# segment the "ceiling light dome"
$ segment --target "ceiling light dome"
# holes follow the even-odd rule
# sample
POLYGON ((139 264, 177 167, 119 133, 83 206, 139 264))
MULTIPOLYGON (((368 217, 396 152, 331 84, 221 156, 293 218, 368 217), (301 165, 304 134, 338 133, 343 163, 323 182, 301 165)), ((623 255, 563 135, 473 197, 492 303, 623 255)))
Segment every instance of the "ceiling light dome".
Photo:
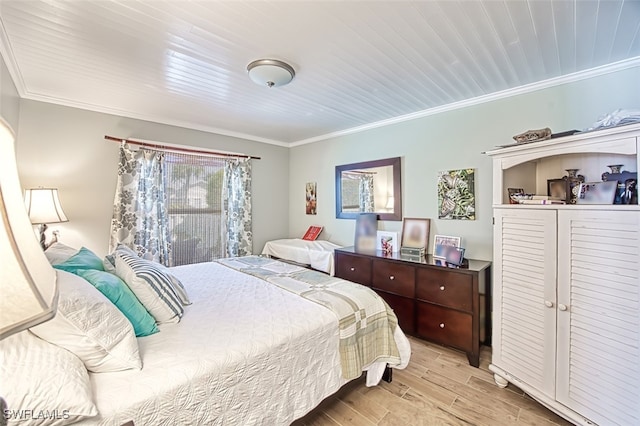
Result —
POLYGON ((288 63, 273 59, 260 59, 252 62, 247 66, 247 69, 249 76, 253 82, 262 86, 273 87, 283 86, 291 82, 295 75, 295 70, 288 63))

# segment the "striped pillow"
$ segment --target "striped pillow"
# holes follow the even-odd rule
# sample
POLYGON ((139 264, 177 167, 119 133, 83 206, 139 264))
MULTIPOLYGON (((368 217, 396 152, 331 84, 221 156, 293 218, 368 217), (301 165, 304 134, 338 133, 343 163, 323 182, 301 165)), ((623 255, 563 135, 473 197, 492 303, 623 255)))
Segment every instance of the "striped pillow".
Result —
POLYGON ((172 282, 171 276, 152 262, 140 258, 121 251, 114 252, 115 260, 116 275, 124 281, 147 310, 155 319, 159 323, 172 323, 179 322, 184 312, 182 303, 172 282))

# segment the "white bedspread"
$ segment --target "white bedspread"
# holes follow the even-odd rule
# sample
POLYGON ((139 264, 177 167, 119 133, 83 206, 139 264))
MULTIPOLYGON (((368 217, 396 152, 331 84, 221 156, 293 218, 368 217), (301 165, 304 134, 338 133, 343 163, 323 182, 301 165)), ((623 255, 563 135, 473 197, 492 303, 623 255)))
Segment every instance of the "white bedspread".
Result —
POLYGON ((295 239, 283 239, 268 241, 263 248, 262 254, 293 261, 302 264, 310 265, 314 269, 334 275, 334 250, 342 246, 323 240, 309 241, 297 238, 295 239))
MULTIPOLYGON (((346 382, 341 377, 338 328, 335 316, 331 311, 262 280, 213 263, 172 267, 173 272, 184 282, 193 302, 179 324, 163 324, 159 333, 139 339, 143 370, 113 373, 90 374, 99 416, 79 423, 119 425, 131 419, 138 425, 287 425, 312 409, 323 399, 338 390, 346 382)), ((398 330, 399 348, 408 360, 410 349, 403 334, 398 330)), ((377 365, 371 368, 378 374, 381 366, 377 365)))

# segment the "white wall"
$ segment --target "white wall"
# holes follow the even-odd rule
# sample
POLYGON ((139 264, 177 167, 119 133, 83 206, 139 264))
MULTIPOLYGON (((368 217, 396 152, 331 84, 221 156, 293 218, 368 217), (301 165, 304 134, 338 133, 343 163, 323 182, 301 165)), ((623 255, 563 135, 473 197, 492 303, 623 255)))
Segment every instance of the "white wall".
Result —
POLYGON ((251 154, 263 158, 253 161, 253 217, 254 251, 259 253, 267 240, 285 237, 288 232, 288 148, 177 127, 22 99, 20 108, 19 133, 17 140, 17 159, 21 182, 24 188, 43 186, 57 187, 63 207, 69 219, 68 223, 51 225, 51 229, 60 229, 62 241, 76 247, 83 245, 101 255, 107 253, 118 161, 118 143, 104 140, 104 134, 125 138, 136 138, 251 154))
POLYGON ((3 58, 0 55, 0 115, 11 128, 17 135, 18 128, 20 105, 20 99, 17 90, 9 73, 3 58))
MULTIPOLYGON (((586 128, 600 116, 619 108, 640 109, 640 67, 626 70, 538 91, 354 134, 291 148, 290 157, 290 221, 289 236, 300 236, 311 223, 325 226, 320 238, 346 245, 353 245, 354 220, 335 219, 335 165, 402 156, 403 213, 405 217, 418 217, 431 218, 431 242, 435 234, 462 236, 467 257, 490 260, 492 256, 491 161, 482 152, 513 141, 511 137, 526 130, 549 127, 555 132, 586 128), (475 221, 437 220, 437 205, 436 182, 438 171, 474 167, 476 171, 476 205, 477 217, 475 221), (304 183, 308 181, 318 181, 317 216, 304 215, 304 183)), ((401 222, 381 222, 378 229, 401 231, 401 222)))

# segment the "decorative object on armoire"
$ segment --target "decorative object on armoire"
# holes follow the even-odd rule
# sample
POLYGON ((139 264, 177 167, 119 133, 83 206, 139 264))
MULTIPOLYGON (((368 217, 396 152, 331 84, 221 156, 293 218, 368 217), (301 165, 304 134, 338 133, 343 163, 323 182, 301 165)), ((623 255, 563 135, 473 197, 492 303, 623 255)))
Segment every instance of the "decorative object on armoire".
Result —
POLYGON ((487 153, 493 161, 493 258, 495 262, 492 311, 493 317, 492 361, 489 367, 498 385, 504 387, 511 383, 574 424, 640 425, 640 410, 619 407, 637 407, 640 384, 640 327, 640 251, 640 206, 628 206, 575 204, 571 207, 509 206, 505 196, 507 187, 541 184, 561 161, 582 166, 585 176, 599 176, 601 172, 593 158, 614 156, 616 163, 639 165, 640 124, 583 133, 535 144, 494 150, 487 153))
POLYGON ((306 195, 305 196, 306 200, 305 209, 307 215, 317 215, 317 182, 307 182, 305 186, 305 191, 306 195))
POLYGON ((430 224, 430 219, 426 218, 404 218, 403 221, 401 243, 401 247, 426 248, 429 240, 430 224))
POLYGON ((356 225, 354 241, 354 245, 358 251, 375 251, 376 247, 377 225, 377 213, 360 213, 356 218, 356 225))
POLYGON ((475 220, 475 202, 474 179, 474 169, 461 169, 459 170, 441 171, 439 174, 437 187, 438 201, 438 215, 439 219, 475 220))
POLYGON ((567 181, 567 188, 566 186, 567 195, 566 202, 569 204, 576 204, 576 200, 580 184, 585 181, 585 177, 576 173, 580 170, 578 169, 566 169, 565 171, 569 174, 562 178, 567 181))
POLYGON ((612 112, 598 118, 598 121, 592 124, 592 126, 584 130, 586 132, 608 128, 632 124, 640 123, 640 110, 633 110, 617 109, 612 112))
POLYGON ((547 195, 552 198, 562 200, 566 202, 570 201, 568 186, 568 182, 566 178, 558 178, 554 179, 547 179, 547 195))
POLYGON ((603 181, 616 181, 618 182, 616 194, 614 200, 614 204, 637 204, 637 172, 622 171, 623 165, 608 165, 612 172, 604 172, 601 177, 603 181))
POLYGON ((519 204, 517 197, 524 194, 524 189, 520 188, 508 188, 509 202, 511 204, 519 204))
POLYGON ((513 139, 519 144, 523 143, 527 143, 540 141, 550 139, 552 134, 551 129, 547 127, 547 128, 535 130, 528 130, 520 134, 513 136, 513 139))
POLYGON ((584 182, 579 185, 578 195, 576 199, 576 204, 600 204, 602 205, 613 204, 618 184, 616 181, 606 181, 604 182, 584 182))
POLYGON ((574 130, 565 131, 551 134, 550 139, 553 139, 561 137, 569 136, 580 132, 580 130, 578 130, 574 129, 574 130))

